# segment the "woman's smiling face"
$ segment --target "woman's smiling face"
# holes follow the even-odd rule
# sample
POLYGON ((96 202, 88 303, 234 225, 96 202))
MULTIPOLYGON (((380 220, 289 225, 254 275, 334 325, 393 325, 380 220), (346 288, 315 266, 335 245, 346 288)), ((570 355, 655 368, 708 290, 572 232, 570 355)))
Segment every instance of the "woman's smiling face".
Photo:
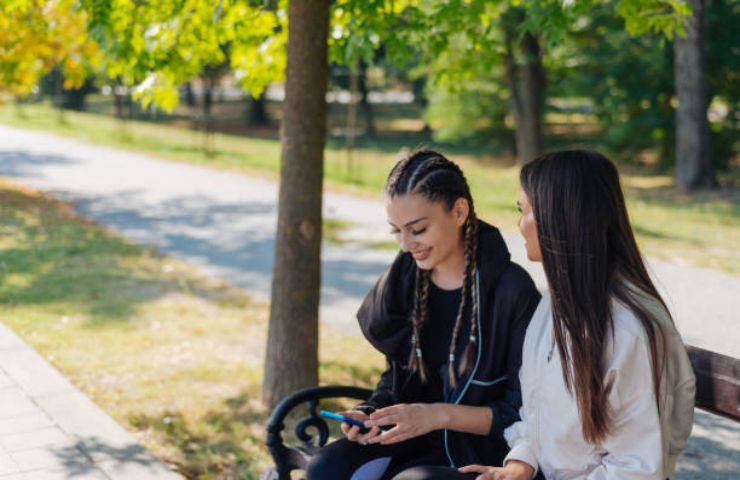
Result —
POLYGON ((386 197, 385 203, 388 221, 391 227, 391 232, 399 243, 404 252, 410 252, 413 256, 418 267, 425 270, 431 270, 463 253, 462 234, 462 226, 467 218, 469 211, 468 202, 462 198, 458 199, 451 210, 447 210, 443 202, 431 202, 420 194, 407 194, 386 197))

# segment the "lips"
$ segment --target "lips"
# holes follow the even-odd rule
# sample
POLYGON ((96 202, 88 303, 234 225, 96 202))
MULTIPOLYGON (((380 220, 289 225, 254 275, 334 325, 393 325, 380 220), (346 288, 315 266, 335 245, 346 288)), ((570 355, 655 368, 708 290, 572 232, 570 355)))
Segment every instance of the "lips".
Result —
POLYGON ((415 260, 418 261, 423 261, 429 258, 431 252, 431 248, 430 248, 417 252, 413 252, 412 254, 415 260))

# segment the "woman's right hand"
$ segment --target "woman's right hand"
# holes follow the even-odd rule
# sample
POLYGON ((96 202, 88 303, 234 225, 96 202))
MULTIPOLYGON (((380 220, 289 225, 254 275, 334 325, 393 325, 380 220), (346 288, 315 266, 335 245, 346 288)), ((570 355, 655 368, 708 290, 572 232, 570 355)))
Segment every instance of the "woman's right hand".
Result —
MULTIPOLYGON (((341 429, 348 440, 360 443, 361 444, 366 444, 370 438, 372 438, 383 432, 376 426, 372 427, 367 433, 360 433, 360 427, 351 425, 345 422, 341 422, 341 429)), ((369 419, 368 415, 360 411, 353 410, 349 411, 339 412, 344 416, 363 422, 369 419)))
POLYGON ((504 467, 496 467, 477 465, 470 465, 457 469, 462 473, 479 473, 480 475, 476 477, 476 480, 529 480, 533 478, 535 471, 533 467, 523 461, 513 460, 509 460, 504 467))

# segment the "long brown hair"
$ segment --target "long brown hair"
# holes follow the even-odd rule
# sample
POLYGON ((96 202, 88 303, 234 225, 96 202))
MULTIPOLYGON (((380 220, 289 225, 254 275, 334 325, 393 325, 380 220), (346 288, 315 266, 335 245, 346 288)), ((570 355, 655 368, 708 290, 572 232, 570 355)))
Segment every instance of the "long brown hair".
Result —
POLYGON ((611 161, 597 152, 573 150, 544 154, 522 168, 519 181, 533 208, 544 268, 550 290, 555 341, 562 360, 562 373, 568 390, 575 395, 584 437, 591 444, 599 444, 613 429, 613 418, 607 402, 611 385, 605 384, 603 358, 609 337, 613 332, 612 299, 618 300, 633 312, 644 328, 649 343, 655 394, 658 399, 663 347, 662 331, 656 318, 640 299, 640 295, 651 297, 660 302, 668 316, 668 310, 648 274, 631 228, 617 170, 611 161))
MULTIPOLYGON (((465 264, 460 306, 458 310, 449 347, 448 377, 454 389, 457 385, 457 374, 462 374, 471 370, 475 359, 477 336, 477 311, 478 305, 475 283, 477 267, 478 233, 478 221, 468 183, 459 166, 439 153, 431 150, 420 150, 412 153, 397 163, 391 171, 387 180, 385 190, 388 197, 413 194, 421 195, 431 202, 442 202, 447 211, 451 210, 458 199, 463 198, 469 203, 469 214, 462 228, 465 264), (461 359, 458 372, 455 373, 456 345, 468 301, 471 305, 470 326, 470 336, 461 359)), ((418 371, 422 382, 426 382, 428 377, 427 367, 424 361, 420 339, 422 330, 428 318, 428 300, 431 271, 417 268, 413 309, 411 316, 412 327, 411 350, 408 365, 410 369, 418 371)))

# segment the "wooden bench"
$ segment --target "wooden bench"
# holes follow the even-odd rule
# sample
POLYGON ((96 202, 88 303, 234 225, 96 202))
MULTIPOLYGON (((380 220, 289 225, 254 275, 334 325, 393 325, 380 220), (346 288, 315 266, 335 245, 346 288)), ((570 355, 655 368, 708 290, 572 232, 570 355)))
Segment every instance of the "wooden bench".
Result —
POLYGON ((696 377, 696 384, 697 388, 695 403, 696 407, 735 421, 740 423, 740 359, 731 357, 692 346, 686 346, 696 377))
MULTIPOLYGON (((267 427, 267 436, 266 445, 272 456, 275 466, 263 473, 262 480, 290 480, 292 470, 304 470, 311 457, 326 444, 329 438, 329 429, 325 420, 318 415, 321 400, 332 398, 349 398, 363 401, 368 399, 373 391, 367 389, 345 386, 323 386, 305 389, 295 393, 286 398, 274 409, 267 427), (303 443, 293 446, 285 446, 282 435, 287 415, 297 407, 304 404, 308 405, 308 416, 297 422, 295 429, 296 437, 303 443), (310 428, 317 430, 314 434, 308 433, 310 428)), ((697 390, 696 397, 696 407, 740 423, 740 359, 734 358, 695 347, 686 346, 696 377, 697 390)))

